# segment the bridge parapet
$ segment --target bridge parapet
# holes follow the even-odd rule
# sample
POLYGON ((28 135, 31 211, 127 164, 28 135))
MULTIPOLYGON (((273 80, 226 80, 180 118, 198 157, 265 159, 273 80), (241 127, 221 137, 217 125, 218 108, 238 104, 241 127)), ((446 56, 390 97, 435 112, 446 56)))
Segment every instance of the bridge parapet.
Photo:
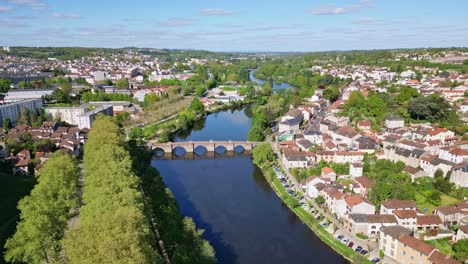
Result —
POLYGON ((224 141, 218 141, 211 140, 207 141, 194 141, 176 142, 156 143, 150 144, 153 150, 157 149, 161 149, 166 153, 172 153, 175 148, 180 147, 184 148, 186 152, 194 152, 195 148, 201 146, 205 148, 209 152, 214 152, 217 146, 221 146, 225 147, 227 151, 234 151, 235 148, 239 146, 243 147, 247 151, 251 151, 255 146, 259 144, 259 142, 241 141, 234 141, 230 140, 224 141))

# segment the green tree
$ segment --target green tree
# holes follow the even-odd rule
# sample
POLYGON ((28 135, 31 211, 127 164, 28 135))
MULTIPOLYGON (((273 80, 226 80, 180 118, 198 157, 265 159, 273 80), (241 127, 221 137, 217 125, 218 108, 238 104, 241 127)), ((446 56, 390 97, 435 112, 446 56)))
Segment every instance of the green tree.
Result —
POLYGON ((462 262, 467 260, 468 258, 468 239, 462 239, 457 241, 458 242, 453 245, 454 256, 453 257, 459 261, 462 262))
POLYGON ((115 84, 115 87, 118 89, 128 89, 129 87, 129 82, 127 78, 123 78, 118 80, 117 80, 115 84))
POLYGON ((3 129, 6 131, 10 131, 8 130, 12 128, 12 122, 10 118, 9 117, 5 117, 3 120, 3 129))
POLYGON ((69 82, 65 82, 60 85, 61 89, 64 93, 69 94, 72 92, 72 84, 69 82))
POLYGON ((341 94, 338 88, 334 87, 327 87, 323 92, 323 97, 326 99, 332 101, 330 102, 334 102, 340 98, 341 94))
POLYGON ((20 217, 16 232, 12 237, 8 239, 5 245, 6 250, 4 259, 10 262, 42 263, 44 260, 49 263, 58 260, 61 247, 60 241, 63 236, 67 222, 69 212, 76 204, 79 169, 76 161, 71 156, 58 151, 52 156, 38 173, 38 184, 35 186, 30 195, 22 199, 19 203, 18 207, 21 212, 20 217))
POLYGON ((323 196, 319 196, 314 199, 315 203, 320 204, 326 203, 325 202, 325 198, 323 196))
POLYGON ((9 91, 10 89, 11 82, 8 80, 0 78, 0 91, 1 93, 5 93, 9 91))
POLYGON ((197 115, 198 114, 203 114, 205 110, 204 106, 198 98, 194 98, 191 103, 188 109, 188 110, 193 112, 193 113, 197 115))
POLYGON ((29 125, 31 124, 30 113, 30 109, 26 107, 24 107, 21 111, 20 115, 18 119, 18 123, 21 125, 29 125))
POLYGON ((266 163, 270 162, 274 160, 274 153, 271 146, 268 142, 263 142, 255 147, 252 152, 253 162, 258 166, 262 166, 266 163))
POLYGON ((155 94, 157 93, 151 92, 147 94, 146 94, 144 98, 144 102, 147 104, 152 104, 158 102, 160 99, 160 97, 155 94))
POLYGON ((140 179, 135 175, 131 157, 127 149, 123 132, 111 117, 99 115, 94 122, 84 149, 85 184, 82 195, 83 205, 80 210, 80 222, 76 225, 67 230, 63 243, 63 254, 68 263, 162 263, 161 259, 155 250, 154 238, 151 233, 149 223, 144 213, 144 199, 140 191, 140 179))

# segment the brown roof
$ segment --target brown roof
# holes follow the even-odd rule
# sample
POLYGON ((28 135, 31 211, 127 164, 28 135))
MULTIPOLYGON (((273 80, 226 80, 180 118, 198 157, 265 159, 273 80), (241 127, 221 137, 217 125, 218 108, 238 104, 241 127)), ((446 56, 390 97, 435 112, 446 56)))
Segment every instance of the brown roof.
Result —
POLYGON ((399 225, 394 225, 396 226, 382 227, 380 231, 387 235, 391 236, 392 238, 396 239, 403 235, 409 235, 413 232, 412 231, 406 228, 399 225))
POLYGON ((417 216, 417 222, 416 220, 417 225, 438 225, 442 224, 442 222, 441 218, 437 215, 419 215, 421 216, 417 216))
POLYGON ((29 159, 23 159, 25 160, 20 160, 14 165, 17 167, 21 167, 28 166, 29 162, 29 159))
POLYGON ((404 245, 409 247, 427 256, 429 256, 435 249, 435 248, 428 244, 420 240, 410 236, 406 235, 402 235, 399 239, 399 242, 404 244, 404 245))
POLYGON ((382 206, 383 205, 387 208, 391 209, 404 208, 415 208, 416 206, 416 202, 412 200, 402 200, 393 199, 386 201, 382 202, 382 206))
POLYGON ((353 206, 363 203, 366 203, 371 204, 368 200, 360 196, 356 195, 354 195, 347 197, 345 200, 348 205, 352 207, 353 206))
POLYGON ((464 231, 463 232, 468 234, 468 225, 460 225, 462 226, 458 226, 458 230, 464 231))
POLYGON ((390 214, 385 215, 383 214, 381 215, 369 215, 369 223, 397 223, 397 220, 395 216, 390 214))
POLYGON ((430 255, 430 256, 428 259, 431 263, 436 264, 459 264, 459 262, 452 258, 448 255, 445 255, 440 252, 436 250, 430 255))
POLYGON ((393 214, 394 214, 400 218, 401 219, 412 218, 416 218, 417 216, 416 211, 414 210, 393 210, 393 214))
POLYGON ((449 215, 459 213, 461 212, 461 210, 455 206, 441 206, 436 208, 436 211, 440 212, 444 215, 449 215))
POLYGON ((372 185, 372 181, 369 177, 365 176, 360 176, 362 177, 356 177, 355 180, 357 182, 361 185, 366 188, 370 188, 372 185))
POLYGON ((339 151, 335 153, 337 154, 335 155, 348 156, 363 156, 364 154, 364 152, 353 152, 341 151, 341 152, 339 151))
POLYGON ((404 171, 410 174, 414 174, 413 175, 417 174, 420 170, 416 168, 410 166, 406 166, 404 169, 404 171))
POLYGON ((322 167, 322 172, 326 174, 333 173, 334 173, 333 169, 332 169, 328 167, 324 167, 323 169, 322 167))

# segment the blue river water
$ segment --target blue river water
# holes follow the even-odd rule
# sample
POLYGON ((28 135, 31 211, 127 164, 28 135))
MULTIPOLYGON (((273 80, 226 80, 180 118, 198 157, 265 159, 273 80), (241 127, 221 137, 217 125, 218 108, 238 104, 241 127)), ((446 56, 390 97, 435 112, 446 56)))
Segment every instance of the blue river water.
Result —
MULTIPOLYGON (((259 169, 253 164, 250 154, 234 154, 228 155, 215 154, 194 158, 154 159, 151 164, 160 171, 164 181, 173 193, 180 206, 180 210, 182 214, 193 218, 198 228, 205 229, 204 237, 213 245, 219 263, 317 263, 347 263, 342 257, 327 246, 293 213, 286 206, 271 188, 259 169)), ((212 114, 195 125, 194 129, 178 137, 176 141, 199 140, 245 140, 251 125, 249 108, 230 110, 212 114)))

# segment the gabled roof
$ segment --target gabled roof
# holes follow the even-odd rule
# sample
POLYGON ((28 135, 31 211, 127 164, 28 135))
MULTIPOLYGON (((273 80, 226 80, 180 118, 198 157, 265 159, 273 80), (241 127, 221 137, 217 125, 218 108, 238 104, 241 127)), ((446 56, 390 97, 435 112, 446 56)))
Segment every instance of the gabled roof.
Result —
POLYGON ((397 223, 397 220, 395 216, 391 214, 378 214, 376 215, 369 215, 369 223, 397 223))
POLYGON ((331 173, 335 173, 334 170, 328 167, 324 167, 323 169, 322 167, 322 173, 328 174, 331 173))
POLYGON ((412 231, 399 225, 394 225, 396 226, 383 227, 379 230, 383 233, 390 236, 395 239, 396 239, 403 235, 408 235, 412 234, 412 231))
POLYGON ((442 223, 442 221, 438 215, 419 215, 418 217, 417 215, 416 221, 417 225, 441 225, 442 223))
POLYGON ((345 200, 347 204, 351 207, 362 203, 366 203, 372 205, 372 203, 366 199, 360 196, 357 195, 354 195, 347 197, 345 200))
POLYGON ((431 263, 436 264, 459 264, 459 262, 452 258, 448 255, 445 255, 440 252, 436 250, 435 249, 428 259, 431 263))
POLYGON ((382 205, 389 209, 408 208, 415 208, 416 206, 416 202, 412 200, 402 200, 392 199, 390 200, 389 200, 382 202, 382 205))
POLYGON ((356 177, 355 180, 357 182, 361 185, 366 188, 370 188, 372 185, 372 181, 369 177, 365 176, 360 176, 362 177, 356 177))
POLYGON ((399 242, 404 244, 404 245, 409 247, 427 256, 431 256, 430 255, 435 249, 434 247, 420 240, 410 236, 406 235, 402 235, 399 239, 399 242))
POLYGON ((393 214, 397 216, 401 219, 416 218, 417 216, 416 211, 414 210, 393 210, 393 214))

